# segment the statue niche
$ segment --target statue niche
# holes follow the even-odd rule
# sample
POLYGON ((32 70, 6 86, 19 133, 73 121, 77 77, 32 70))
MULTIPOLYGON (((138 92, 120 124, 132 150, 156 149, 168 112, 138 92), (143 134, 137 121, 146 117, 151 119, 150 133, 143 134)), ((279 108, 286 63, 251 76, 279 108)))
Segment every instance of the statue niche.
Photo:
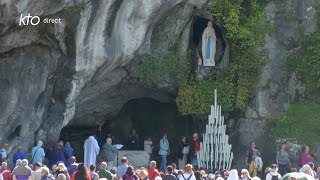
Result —
POLYGON ((207 26, 204 31, 202 35, 202 52, 203 66, 215 66, 215 59, 214 59, 216 51, 216 36, 215 31, 213 27, 213 23, 210 21, 209 21, 207 26))

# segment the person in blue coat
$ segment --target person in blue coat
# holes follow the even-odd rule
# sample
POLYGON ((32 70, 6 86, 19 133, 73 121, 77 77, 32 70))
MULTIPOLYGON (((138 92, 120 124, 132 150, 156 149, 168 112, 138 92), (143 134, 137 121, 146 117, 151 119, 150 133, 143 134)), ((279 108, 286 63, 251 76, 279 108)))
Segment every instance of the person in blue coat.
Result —
POLYGON ((20 146, 18 146, 18 150, 13 156, 13 164, 16 164, 16 162, 19 158, 21 160, 26 159, 26 157, 24 153, 23 151, 22 153, 22 147, 20 146))
POLYGON ((160 168, 162 172, 166 172, 167 156, 168 155, 170 150, 169 147, 169 141, 167 139, 167 133, 163 133, 162 139, 160 141, 160 147, 159 154, 161 157, 161 168, 160 168))
POLYGON ((74 157, 73 149, 70 144, 70 142, 66 142, 65 145, 64 150, 66 151, 67 155, 67 159, 66 164, 67 166, 71 164, 71 160, 70 159, 73 155, 74 157))
POLYGON ((64 157, 64 153, 62 149, 61 150, 61 146, 58 142, 49 152, 48 157, 49 162, 49 166, 51 169, 53 165, 57 164, 57 162, 62 161, 60 162, 64 162, 65 158, 64 157))

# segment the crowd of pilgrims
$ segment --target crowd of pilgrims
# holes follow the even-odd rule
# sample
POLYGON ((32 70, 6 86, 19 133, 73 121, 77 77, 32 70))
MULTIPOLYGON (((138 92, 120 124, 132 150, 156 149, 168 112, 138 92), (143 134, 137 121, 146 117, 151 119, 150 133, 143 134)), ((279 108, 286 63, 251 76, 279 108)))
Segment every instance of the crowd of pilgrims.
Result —
MULTIPOLYGON (((61 140, 47 152, 43 148, 43 143, 40 139, 36 146, 31 149, 31 161, 27 160, 21 146, 14 154, 12 158, 13 168, 8 168, 8 157, 7 150, 9 146, 6 142, 0 151, 1 155, 1 159, 0 180, 51 180, 55 179, 60 180, 260 180, 260 178, 266 180, 280 180, 282 176, 289 172, 298 172, 304 175, 310 180, 320 178, 320 167, 316 168, 313 162, 314 160, 307 145, 304 147, 299 160, 301 168, 298 170, 292 167, 288 153, 285 144, 281 144, 279 150, 277 151, 274 164, 272 164, 263 171, 257 166, 256 161, 261 155, 254 142, 250 143, 246 156, 246 167, 249 169, 242 169, 239 173, 237 169, 206 169, 202 167, 197 167, 197 162, 196 155, 200 149, 198 133, 193 134, 193 139, 190 143, 186 141, 186 137, 182 137, 180 143, 182 156, 179 157, 178 166, 174 163, 168 166, 165 158, 169 153, 169 143, 165 132, 160 142, 159 154, 161 157, 161 164, 158 171, 156 161, 150 161, 149 167, 139 167, 135 170, 126 157, 120 157, 121 164, 117 165, 117 149, 113 146, 111 137, 107 138, 101 150, 96 140, 92 135, 84 142, 84 163, 78 163, 76 159, 73 155, 73 149, 68 141, 65 143, 61 140), (103 160, 96 162, 97 156, 100 150, 104 153, 103 160)), ((135 144, 138 140, 138 136, 134 130, 128 139, 131 147, 135 148, 135 144)), ((150 153, 153 147, 151 139, 146 139, 145 144, 145 151, 150 153)), ((296 176, 290 176, 288 180, 297 180, 296 176)))

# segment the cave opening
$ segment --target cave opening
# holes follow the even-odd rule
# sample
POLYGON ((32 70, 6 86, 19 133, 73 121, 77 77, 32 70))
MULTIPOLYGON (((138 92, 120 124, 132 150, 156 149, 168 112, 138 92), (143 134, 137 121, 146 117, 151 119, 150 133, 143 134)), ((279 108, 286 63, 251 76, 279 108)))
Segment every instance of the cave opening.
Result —
POLYGON ((11 132, 8 136, 8 140, 13 140, 15 138, 20 136, 21 127, 23 126, 19 125, 14 129, 15 130, 11 132))
MULTIPOLYGON (((176 161, 175 157, 178 152, 178 145, 181 135, 191 135, 194 129, 193 125, 194 123, 191 117, 187 116, 180 116, 175 102, 163 102, 150 98, 131 99, 125 104, 122 107, 117 116, 112 118, 106 117, 100 117, 105 119, 105 122, 101 128, 101 132, 97 123, 95 127, 80 127, 75 124, 71 124, 61 130, 60 139, 65 141, 69 141, 74 149, 74 153, 79 161, 83 161, 83 144, 87 137, 91 135, 96 135, 101 148, 105 142, 106 137, 111 133, 113 138, 113 144, 124 144, 123 150, 125 151, 127 142, 131 129, 136 129, 139 136, 139 149, 143 151, 143 141, 150 136, 154 144, 153 155, 154 159, 157 160, 158 154, 159 141, 161 138, 163 132, 167 132, 170 145, 171 154, 168 158, 168 161, 176 161)), ((76 121, 72 122, 76 124, 76 121)))

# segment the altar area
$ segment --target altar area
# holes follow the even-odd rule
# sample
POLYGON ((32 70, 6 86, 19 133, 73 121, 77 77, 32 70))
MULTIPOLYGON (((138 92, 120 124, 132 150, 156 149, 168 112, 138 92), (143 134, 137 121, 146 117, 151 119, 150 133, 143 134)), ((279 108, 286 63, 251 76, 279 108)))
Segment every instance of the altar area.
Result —
POLYGON ((121 161, 121 157, 126 157, 128 160, 128 164, 132 165, 134 168, 135 169, 142 167, 148 168, 149 167, 150 157, 149 153, 145 151, 140 150, 119 150, 118 153, 118 165, 120 165, 121 164, 120 159, 121 161))

